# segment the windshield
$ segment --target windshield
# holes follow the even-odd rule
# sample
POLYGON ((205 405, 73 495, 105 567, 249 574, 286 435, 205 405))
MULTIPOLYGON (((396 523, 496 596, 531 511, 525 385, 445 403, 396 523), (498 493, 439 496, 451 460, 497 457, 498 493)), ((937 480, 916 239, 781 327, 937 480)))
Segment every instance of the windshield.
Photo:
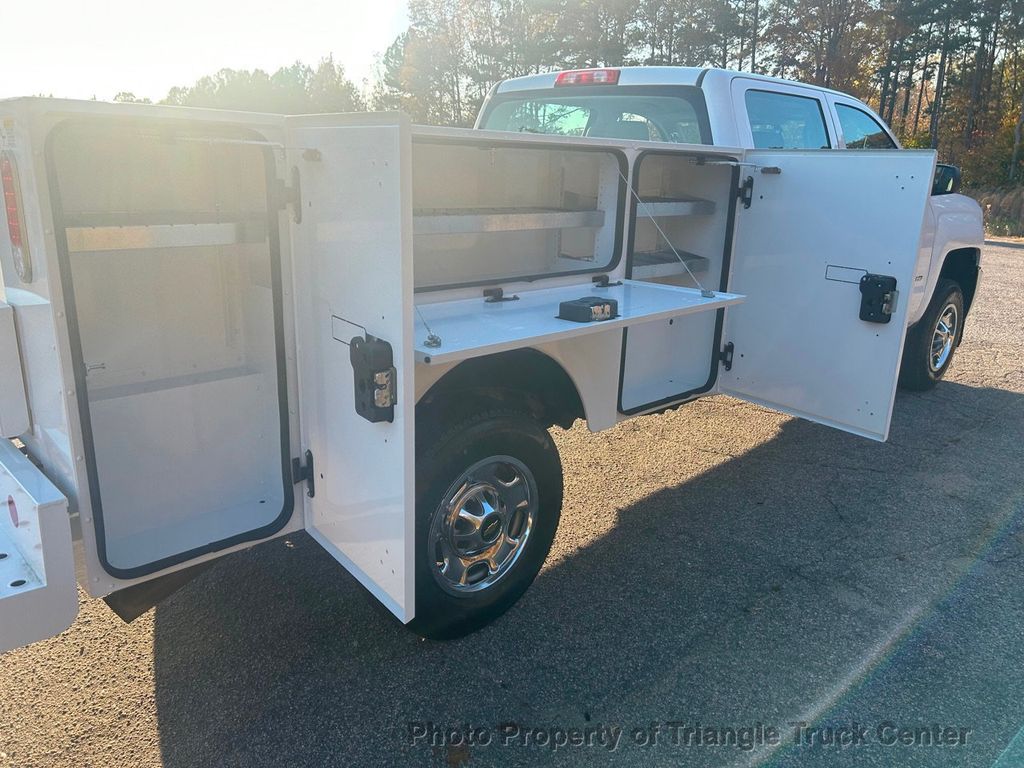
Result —
POLYGON ((694 87, 655 87, 651 88, 615 88, 614 93, 563 89, 499 96, 491 101, 479 127, 484 129, 542 134, 701 144, 711 144, 703 98, 700 90, 694 87))

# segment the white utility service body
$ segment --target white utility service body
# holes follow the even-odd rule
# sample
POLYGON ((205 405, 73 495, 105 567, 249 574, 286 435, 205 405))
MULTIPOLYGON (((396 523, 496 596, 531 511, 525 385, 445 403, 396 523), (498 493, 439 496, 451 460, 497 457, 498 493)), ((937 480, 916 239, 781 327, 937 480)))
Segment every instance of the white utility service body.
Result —
MULTIPOLYGON (((424 577, 418 549, 417 504, 423 504, 419 471, 444 423, 438 404, 522 388, 541 427, 584 417, 591 431, 719 391, 879 441, 888 433, 921 228, 935 164, 935 152, 766 151, 416 127, 398 113, 297 117, 44 99, 0 101, 0 120, 10 238, 0 237, 4 293, 0 314, 3 439, 0 449, 0 556, 0 651, 55 634, 72 622, 78 608, 71 542, 74 537, 78 580, 90 596, 114 596, 263 540, 306 530, 404 623, 415 619, 424 577), (560 302, 588 296, 617 300, 618 317, 586 324, 557 318, 560 302), (873 297, 874 320, 864 320, 863 277, 874 275, 895 281, 895 289, 873 297)), ((513 455, 507 487, 522 481, 531 525, 546 487, 513 455)), ((528 535, 525 522, 502 519, 509 553, 528 535)), ((462 598, 477 577, 464 575, 447 592, 462 598)), ((506 567, 464 559, 465 568, 506 567)))

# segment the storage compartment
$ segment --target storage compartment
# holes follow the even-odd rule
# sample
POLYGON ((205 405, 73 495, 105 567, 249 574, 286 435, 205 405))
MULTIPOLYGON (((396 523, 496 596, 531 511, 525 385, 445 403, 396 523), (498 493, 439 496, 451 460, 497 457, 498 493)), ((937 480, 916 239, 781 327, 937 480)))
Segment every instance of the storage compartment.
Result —
POLYGON ((495 281, 504 283, 505 296, 446 299, 422 295, 413 321, 418 361, 439 364, 562 339, 629 328, 644 340, 636 350, 659 358, 636 363, 644 378, 629 382, 642 398, 648 396, 651 366, 662 369, 652 375, 662 385, 676 375, 674 367, 704 365, 705 381, 717 310, 742 301, 744 297, 719 291, 719 280, 712 280, 713 293, 704 296, 681 262, 700 276, 722 268, 732 166, 695 164, 694 158, 673 152, 643 157, 638 202, 626 186, 616 150, 597 148, 553 148, 540 144, 508 144, 433 139, 413 142, 414 269, 418 290, 495 281), (637 279, 615 280, 602 287, 584 277, 577 283, 555 287, 538 286, 512 291, 506 283, 575 272, 610 271, 618 265, 619 211, 626 211, 633 253, 625 271, 637 279), (618 303, 617 317, 578 323, 558 317, 560 303, 587 297, 610 298, 618 303))
POLYGON ((54 131, 49 155, 59 202, 57 212, 66 246, 62 261, 90 481, 92 509, 101 558, 109 572, 124 578, 150 572, 283 523, 291 513, 291 486, 284 479, 288 447, 282 394, 284 379, 276 212, 268 213, 267 180, 273 158, 254 135, 228 128, 93 121, 65 124, 54 131))
POLYGON ((414 137, 412 153, 415 288, 419 290, 610 269, 619 259, 625 160, 617 151, 587 148, 569 148, 466 139, 456 141, 414 137))
POLYGON ((0 653, 55 634, 69 626, 77 613, 78 605, 67 500, 35 465, 8 440, 0 438, 0 653))
MULTIPOLYGON (((630 235, 626 274, 634 280, 717 291, 727 289, 727 248, 736 166, 723 159, 698 158, 682 154, 651 152, 639 156, 634 175, 637 194, 631 203, 635 214, 630 235)), ((628 329, 625 335, 620 411, 628 413, 676 400, 710 388, 717 365, 718 331, 721 321, 719 312, 705 312, 653 322, 628 329)))
POLYGON ((630 246, 630 260, 626 274, 635 279, 664 278, 663 282, 691 286, 697 286, 690 272, 706 287, 717 287, 722 258, 733 166, 726 164, 698 163, 696 159, 685 155, 648 153, 640 157, 636 167, 635 182, 639 200, 633 199, 635 217, 630 246))

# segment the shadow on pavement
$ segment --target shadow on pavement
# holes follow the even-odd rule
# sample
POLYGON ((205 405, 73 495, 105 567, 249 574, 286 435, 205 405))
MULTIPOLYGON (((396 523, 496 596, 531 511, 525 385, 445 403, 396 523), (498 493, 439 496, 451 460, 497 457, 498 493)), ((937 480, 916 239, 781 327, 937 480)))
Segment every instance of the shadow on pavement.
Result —
MULTIPOLYGON (((617 513, 617 523, 606 535, 550 564, 520 603, 500 622, 464 640, 443 644, 422 641, 399 628, 319 546, 303 535, 230 557, 157 608, 155 626, 156 697, 163 757, 167 766, 226 765, 533 765, 537 762, 720 765, 757 761, 770 755, 731 748, 640 747, 629 741, 629 727, 673 720, 740 726, 838 714, 855 705, 852 715, 884 720, 897 705, 906 717, 938 717, 970 717, 978 735, 969 752, 899 752, 899 765, 992 763, 1024 717, 1024 672, 1019 663, 1000 667, 1002 686, 980 701, 950 709, 941 659, 919 680, 912 673, 930 621, 969 644, 1021 625, 1019 617, 973 605, 967 626, 948 607, 969 584, 994 568, 1017 595, 1023 578, 999 565, 1007 551, 1024 548, 1019 531, 1024 395, 945 383, 932 393, 898 397, 890 443, 878 444, 801 421, 786 421, 777 436, 679 486, 662 489, 617 513), (627 729, 615 754, 601 746, 558 749, 514 744, 436 747, 410 743, 408 723, 426 721, 442 726, 594 727, 613 723, 627 729), (907 679, 883 685, 879 676, 906 672, 907 679), (898 684, 905 699, 885 699, 898 684)), ((794 764, 830 762, 824 751, 784 749, 773 757, 794 764)), ((671 429, 693 430, 693 442, 701 441, 700 425, 680 416, 671 429)), ((564 519, 560 539, 573 532, 564 519)), ((891 750, 879 764, 894 764, 891 750)))

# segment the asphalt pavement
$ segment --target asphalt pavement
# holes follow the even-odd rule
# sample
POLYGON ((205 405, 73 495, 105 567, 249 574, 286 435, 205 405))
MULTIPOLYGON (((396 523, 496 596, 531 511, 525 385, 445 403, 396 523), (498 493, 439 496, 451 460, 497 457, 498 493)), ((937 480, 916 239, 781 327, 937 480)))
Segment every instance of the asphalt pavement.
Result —
POLYGON ((125 626, 99 600, 83 600, 80 618, 63 636, 0 657, 0 766, 441 766, 632 765, 641 766, 1023 766, 1024 758, 1024 550, 1024 251, 989 245, 981 288, 949 378, 928 394, 899 393, 889 442, 879 444, 724 397, 705 399, 668 414, 639 418, 594 436, 581 425, 555 433, 566 471, 566 503, 552 555, 531 590, 503 619, 473 636, 447 644, 422 641, 400 628, 313 540, 301 535, 230 556, 138 621, 125 626))

